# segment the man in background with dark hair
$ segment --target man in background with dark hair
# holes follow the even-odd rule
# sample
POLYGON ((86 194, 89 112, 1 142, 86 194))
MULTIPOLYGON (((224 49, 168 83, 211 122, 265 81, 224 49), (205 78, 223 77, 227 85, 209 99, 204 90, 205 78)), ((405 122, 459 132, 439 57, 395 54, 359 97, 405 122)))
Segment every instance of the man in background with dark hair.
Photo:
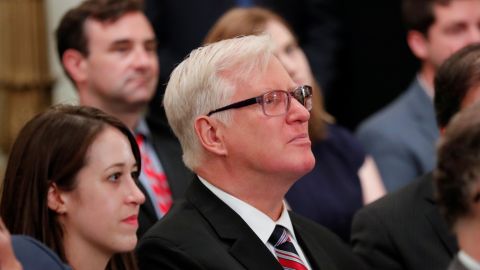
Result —
POLYGON ((438 151, 438 166, 434 173, 434 178, 436 186, 436 193, 439 206, 449 226, 456 234, 460 248, 459 252, 449 266, 448 270, 476 270, 480 269, 480 215, 480 110, 480 104, 476 104, 457 115, 447 127, 440 141, 438 151))
POLYGON ((188 183, 193 176, 182 162, 182 152, 178 141, 168 126, 159 126, 142 115, 154 94, 158 79, 159 67, 156 51, 156 40, 154 32, 149 22, 143 13, 141 2, 136 0, 88 0, 67 12, 63 17, 56 32, 58 54, 64 69, 76 88, 81 105, 96 107, 120 119, 134 132, 142 154, 142 171, 140 177, 141 187, 147 199, 140 209, 138 234, 141 235, 169 210, 173 200, 183 195, 188 183))
POLYGON ((418 74, 404 94, 399 97, 389 105, 366 120, 358 127, 356 135, 365 148, 375 159, 385 185, 388 191, 394 191, 405 185, 415 178, 432 170, 435 163, 435 149, 434 145, 439 135, 435 120, 435 114, 432 101, 434 96, 433 80, 438 68, 446 58, 456 51, 471 43, 480 42, 480 0, 404 0, 403 5, 404 18, 408 29, 407 38, 408 45, 414 54, 421 62, 421 67, 418 74))
MULTIPOLYGON (((450 232, 440 213, 434 197, 432 174, 430 172, 398 191, 390 194, 358 211, 354 218, 352 229, 352 242, 354 250, 367 264, 371 269, 388 270, 407 269, 411 270, 430 269, 446 269, 451 259, 458 250, 456 240, 450 232)), ((480 99, 480 43, 466 47, 454 54, 441 66, 436 75, 435 82, 435 107, 438 123, 441 131, 447 125, 449 121, 458 111, 471 105, 480 99)))

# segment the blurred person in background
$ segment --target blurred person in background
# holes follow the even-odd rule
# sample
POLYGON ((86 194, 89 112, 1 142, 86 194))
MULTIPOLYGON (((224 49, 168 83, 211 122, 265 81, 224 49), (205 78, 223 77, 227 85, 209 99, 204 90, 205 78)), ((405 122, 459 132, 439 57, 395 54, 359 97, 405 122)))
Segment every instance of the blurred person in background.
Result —
MULTIPOLYGON (((433 173, 428 173, 417 179, 403 188, 390 194, 358 211, 354 218, 352 229, 352 242, 354 251, 364 260, 371 269, 391 270, 406 269, 412 270, 433 269, 446 269, 450 261, 458 250, 456 238, 448 229, 447 224, 441 215, 434 193, 433 173)), ((443 63, 437 72, 434 80, 435 94, 434 102, 438 127, 440 131, 444 129, 455 114, 478 101, 480 97, 480 44, 472 44, 455 53, 443 63)))
POLYGON ((157 43, 153 29, 143 12, 141 1, 135 0, 88 0, 73 8, 64 15, 56 31, 58 54, 64 69, 76 88, 81 105, 98 108, 116 117, 125 123, 134 134, 142 155, 144 165, 140 177, 140 186, 145 194, 147 200, 140 210, 140 227, 138 231, 139 237, 169 210, 174 200, 182 196, 193 175, 185 166, 182 160, 182 153, 180 145, 169 126, 144 116, 147 106, 155 92, 159 74, 159 64, 156 53, 157 43))
POLYGON ((438 163, 434 175, 436 194, 439 206, 449 226, 457 236, 460 249, 447 270, 476 270, 480 269, 480 219, 480 158, 479 154, 480 150, 480 104, 477 104, 459 113, 448 125, 440 140, 438 147, 438 163))
POLYGON ((421 62, 421 68, 406 91, 390 104, 361 123, 356 132, 357 137, 367 151, 374 158, 388 192, 395 191, 420 176, 433 170, 436 158, 435 149, 435 144, 439 136, 439 130, 435 120, 433 101, 435 94, 433 83, 435 74, 442 63, 453 53, 470 44, 480 42, 480 0, 403 0, 403 14, 407 30, 407 43, 414 54, 421 62))

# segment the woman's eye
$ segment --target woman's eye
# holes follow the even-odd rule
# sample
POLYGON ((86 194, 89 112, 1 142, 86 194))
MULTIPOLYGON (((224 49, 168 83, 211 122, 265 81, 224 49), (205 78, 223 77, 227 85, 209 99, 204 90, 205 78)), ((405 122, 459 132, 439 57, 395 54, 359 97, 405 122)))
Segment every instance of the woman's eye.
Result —
POLYGON ((117 173, 115 173, 109 176, 108 179, 109 181, 113 182, 117 182, 120 177, 121 177, 121 173, 119 172, 117 173))
POLYGON ((134 171, 132 173, 131 171, 131 176, 136 182, 139 178, 140 172, 138 171, 134 171))

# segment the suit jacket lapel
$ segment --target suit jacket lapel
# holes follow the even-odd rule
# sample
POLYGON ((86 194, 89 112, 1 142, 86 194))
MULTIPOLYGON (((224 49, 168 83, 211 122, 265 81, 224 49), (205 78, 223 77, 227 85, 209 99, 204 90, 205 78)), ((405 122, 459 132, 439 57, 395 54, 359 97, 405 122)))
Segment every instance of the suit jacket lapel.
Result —
POLYGON ((444 220, 441 215, 434 199, 433 181, 432 174, 430 174, 425 177, 427 178, 422 188, 423 197, 425 201, 425 215, 428 220, 433 228, 435 232, 439 237, 452 257, 455 255, 458 250, 458 245, 455 237, 449 230, 444 220))
POLYGON ((303 252, 307 258, 309 263, 311 267, 315 270, 319 269, 324 270, 336 269, 333 263, 329 257, 326 253, 324 248, 317 242, 313 240, 317 238, 313 235, 310 235, 301 225, 297 223, 294 216, 290 214, 294 228, 296 237, 298 242, 301 247, 303 252))
POLYGON ((439 130, 437 125, 433 103, 432 99, 428 95, 421 85, 417 78, 416 78, 409 88, 412 89, 412 95, 410 96, 411 102, 414 105, 410 108, 414 114, 416 119, 418 119, 418 126, 429 140, 433 143, 438 139, 439 135, 439 130))
POLYGON ((255 269, 262 270, 267 269, 278 270, 282 270, 282 268, 276 259, 264 244, 243 220, 243 219, 222 201, 211 192, 196 178, 193 181, 185 197, 198 209, 201 214, 209 223, 220 239, 230 246, 229 251, 232 256, 237 260, 247 269, 255 269))

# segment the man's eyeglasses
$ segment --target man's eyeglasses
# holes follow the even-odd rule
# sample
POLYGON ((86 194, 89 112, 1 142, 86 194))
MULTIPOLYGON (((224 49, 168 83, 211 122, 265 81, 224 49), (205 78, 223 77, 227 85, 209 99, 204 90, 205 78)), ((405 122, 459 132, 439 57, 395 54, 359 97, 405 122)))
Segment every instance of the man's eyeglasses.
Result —
POLYGON ((303 85, 296 88, 290 92, 282 90, 276 90, 270 91, 259 96, 251 98, 228 105, 215 110, 210 111, 206 116, 210 116, 215 113, 231 109, 241 108, 247 106, 258 103, 262 105, 262 108, 265 115, 270 116, 278 116, 286 114, 289 110, 291 97, 295 98, 299 102, 309 111, 312 109, 312 87, 307 85, 303 85))

